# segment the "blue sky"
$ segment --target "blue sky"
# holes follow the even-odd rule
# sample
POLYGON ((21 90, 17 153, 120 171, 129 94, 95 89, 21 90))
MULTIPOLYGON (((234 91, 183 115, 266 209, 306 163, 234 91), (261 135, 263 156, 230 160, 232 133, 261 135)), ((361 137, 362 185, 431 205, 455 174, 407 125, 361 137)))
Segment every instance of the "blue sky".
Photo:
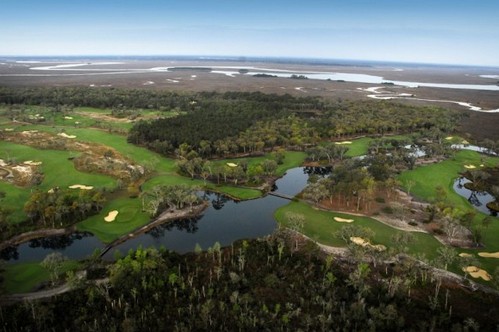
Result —
POLYGON ((176 1, 156 0, 1 0, 0 55, 220 55, 243 56, 273 56, 368 60, 485 65, 499 66, 499 0, 311 0, 307 1, 255 0, 180 0, 176 1))

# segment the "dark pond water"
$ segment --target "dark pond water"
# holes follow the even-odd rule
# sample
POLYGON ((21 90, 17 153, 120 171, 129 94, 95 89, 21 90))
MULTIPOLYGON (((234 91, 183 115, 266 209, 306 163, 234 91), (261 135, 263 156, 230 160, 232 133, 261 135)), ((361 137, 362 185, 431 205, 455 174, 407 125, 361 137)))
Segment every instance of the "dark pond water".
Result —
MULTIPOLYGON (((116 250, 123 254, 140 246, 147 247, 151 246, 162 247, 182 253, 193 251, 197 243, 205 250, 218 241, 222 246, 228 245, 237 240, 261 237, 270 234, 276 229, 277 225, 273 215, 276 209, 290 202, 285 199, 272 196, 266 196, 259 199, 237 202, 229 199, 222 195, 213 193, 204 193, 203 197, 211 203, 201 217, 165 223, 121 244, 113 248, 105 255, 103 259, 112 259, 116 250)), ((82 259, 92 254, 95 249, 106 247, 96 237, 89 233, 76 233, 65 236, 50 237, 34 240, 2 251, 1 258, 13 262, 41 261, 51 252, 57 251, 71 259, 82 259)), ((302 191, 306 185, 310 174, 315 174, 320 176, 328 174, 329 170, 321 168, 304 168, 300 167, 289 170, 284 177, 276 181, 274 190, 285 195, 294 196, 302 191)))
POLYGON ((456 179, 453 185, 453 190, 461 196, 466 198, 477 210, 485 214, 497 216, 497 213, 494 212, 487 208, 486 204, 495 200, 493 196, 486 192, 482 192, 474 191, 468 189, 464 187, 465 184, 471 182, 471 181, 463 177, 459 177, 461 178, 456 179))

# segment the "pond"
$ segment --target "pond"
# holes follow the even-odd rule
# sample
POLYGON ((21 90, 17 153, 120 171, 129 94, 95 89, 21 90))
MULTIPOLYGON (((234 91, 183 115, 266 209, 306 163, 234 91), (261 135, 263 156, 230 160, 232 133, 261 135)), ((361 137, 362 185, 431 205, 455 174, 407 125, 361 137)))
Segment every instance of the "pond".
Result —
MULTIPOLYGON (((200 217, 165 223, 114 247, 104 255, 104 259, 113 259, 115 250, 125 255, 129 250, 141 246, 146 247, 153 246, 158 248, 162 246, 168 249, 182 253, 193 251, 197 243, 205 250, 217 241, 223 246, 229 245, 237 240, 262 237, 271 234, 276 229, 277 225, 273 215, 278 208, 290 202, 285 199, 268 195, 258 199, 238 202, 216 193, 205 192, 201 196, 211 204, 200 217)), ((102 249, 106 246, 90 233, 74 233, 69 235, 50 237, 29 241, 14 247, 7 248, 1 252, 1 258, 13 262, 41 261, 51 252, 57 251, 71 259, 79 260, 89 256, 97 249, 102 249)), ((274 187, 275 191, 288 196, 295 196, 305 188, 310 174, 325 175, 331 170, 320 168, 300 167, 289 170, 283 178, 277 180, 274 187)))
POLYGON ((474 208, 483 213, 490 215, 497 216, 497 212, 494 212, 487 208, 486 204, 495 200, 493 196, 486 192, 473 191, 468 189, 464 186, 467 183, 472 182, 464 177, 459 177, 461 178, 456 179, 453 185, 453 188, 456 193, 465 198, 472 204, 474 208))

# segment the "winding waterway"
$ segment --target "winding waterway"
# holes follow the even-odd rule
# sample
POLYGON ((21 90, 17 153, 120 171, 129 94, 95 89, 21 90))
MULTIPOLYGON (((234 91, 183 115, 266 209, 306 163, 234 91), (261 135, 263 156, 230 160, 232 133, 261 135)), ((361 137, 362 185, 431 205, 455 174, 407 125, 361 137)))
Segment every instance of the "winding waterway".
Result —
MULTIPOLYGON (((217 241, 223 246, 229 245, 235 241, 241 239, 257 238, 270 234, 278 227, 273 215, 278 208, 290 202, 285 199, 268 195, 259 199, 237 202, 218 194, 206 192, 202 197, 211 203, 208 209, 199 217, 190 219, 168 222, 114 247, 104 255, 103 259, 113 259, 115 251, 125 254, 130 250, 141 246, 146 247, 153 246, 158 248, 162 246, 168 249, 182 253, 193 251, 197 243, 205 250, 217 241)), ((68 235, 43 238, 30 241, 17 246, 8 248, 2 252, 2 259, 12 262, 20 262, 41 261, 49 254, 57 251, 71 259, 79 260, 89 256, 97 249, 102 249, 106 246, 96 237, 89 233, 75 233, 68 235)), ((284 177, 275 182, 275 191, 288 196, 294 196, 303 190, 307 184, 309 174, 313 169, 300 167, 289 170, 284 177)))

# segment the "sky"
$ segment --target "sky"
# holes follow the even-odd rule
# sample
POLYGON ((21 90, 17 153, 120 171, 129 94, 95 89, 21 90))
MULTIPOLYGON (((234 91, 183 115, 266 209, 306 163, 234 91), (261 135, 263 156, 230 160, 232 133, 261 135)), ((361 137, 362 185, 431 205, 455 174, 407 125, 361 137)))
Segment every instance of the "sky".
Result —
POLYGON ((184 55, 255 56, 365 60, 499 66, 499 0, 257 0, 83 0, 2 0, 0 6, 0 55, 7 56, 68 55, 184 55))

